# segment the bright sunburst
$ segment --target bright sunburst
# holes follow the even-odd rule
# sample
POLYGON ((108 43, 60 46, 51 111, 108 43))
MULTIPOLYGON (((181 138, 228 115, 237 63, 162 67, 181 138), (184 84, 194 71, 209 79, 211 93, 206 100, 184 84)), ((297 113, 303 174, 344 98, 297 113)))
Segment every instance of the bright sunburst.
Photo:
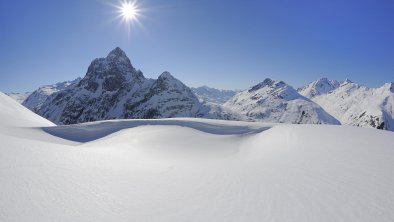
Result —
POLYGON ((116 18, 121 20, 127 29, 129 34, 130 34, 131 28, 136 24, 141 25, 139 21, 139 17, 141 17, 141 10, 137 2, 137 0, 120 0, 118 4, 119 5, 113 5, 117 10, 116 9, 117 14, 116 18))
POLYGON ((120 7, 120 11, 122 16, 125 21, 130 21, 135 20, 138 14, 138 8, 136 6, 135 2, 123 2, 120 7))

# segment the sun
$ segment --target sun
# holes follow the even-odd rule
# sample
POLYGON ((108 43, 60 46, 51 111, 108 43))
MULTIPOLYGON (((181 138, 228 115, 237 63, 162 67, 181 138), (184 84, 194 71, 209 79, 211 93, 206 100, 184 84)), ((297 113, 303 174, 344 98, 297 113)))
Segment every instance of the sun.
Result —
POLYGON ((139 2, 138 0, 118 0, 116 4, 108 4, 111 6, 115 9, 116 16, 115 16, 114 20, 118 20, 127 30, 127 33, 130 34, 132 30, 133 29, 137 26, 142 27, 140 20, 141 17, 145 17, 143 15, 145 11, 145 10, 139 2))
POLYGON ((138 22, 138 18, 140 15, 141 9, 138 7, 137 0, 123 0, 119 2, 119 5, 116 5, 118 15, 117 17, 121 19, 124 23, 129 24, 136 22, 138 22))
POLYGON ((138 14, 138 10, 136 6, 135 2, 124 2, 121 4, 120 11, 122 16, 125 21, 128 21, 135 20, 138 14))

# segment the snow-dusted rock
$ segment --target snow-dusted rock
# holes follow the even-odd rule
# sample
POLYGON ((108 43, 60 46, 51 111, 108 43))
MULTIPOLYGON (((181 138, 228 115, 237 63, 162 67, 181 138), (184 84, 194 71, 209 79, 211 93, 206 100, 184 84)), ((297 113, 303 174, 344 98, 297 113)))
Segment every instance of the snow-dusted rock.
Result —
POLYGON ((143 99, 138 101, 129 100, 125 106, 124 114, 125 118, 146 118, 179 117, 195 117, 201 106, 197 98, 187 86, 177 79, 172 76, 169 72, 163 72, 145 94, 143 99))
POLYGON ((178 80, 171 76, 170 72, 165 72, 156 80, 146 79, 141 71, 134 68, 126 55, 120 48, 116 48, 108 54, 106 58, 95 59, 89 67, 87 73, 83 79, 76 85, 55 93, 48 98, 38 113, 58 124, 70 124, 100 120, 111 119, 134 118, 157 118, 180 117, 195 117, 201 105, 197 98, 188 87, 178 80))
POLYGON ((77 78, 77 79, 70 81, 66 81, 57 83, 50 85, 46 85, 39 88, 32 93, 29 94, 27 98, 23 101, 22 105, 23 105, 31 110, 36 112, 36 111, 40 109, 42 105, 48 97, 54 93, 65 89, 70 86, 72 86, 78 84, 81 79, 82 78, 77 78))
POLYGON ((317 104, 305 97, 301 95, 292 87, 281 81, 275 81, 267 78, 262 82, 252 87, 248 90, 243 91, 237 94, 223 105, 227 108, 237 113, 242 114, 249 120, 269 122, 296 123, 332 124, 339 124, 339 121, 327 113, 317 104))

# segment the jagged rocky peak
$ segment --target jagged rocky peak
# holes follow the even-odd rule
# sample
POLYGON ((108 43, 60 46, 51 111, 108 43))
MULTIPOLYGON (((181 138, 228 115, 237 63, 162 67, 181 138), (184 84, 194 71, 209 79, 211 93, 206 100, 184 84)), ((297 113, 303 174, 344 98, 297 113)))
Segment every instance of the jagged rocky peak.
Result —
POLYGON ((169 73, 171 72, 165 71, 158 77, 158 79, 169 80, 176 79, 169 73))
POLYGON ((166 90, 170 88, 188 88, 182 82, 171 75, 170 72, 166 71, 160 75, 156 81, 156 87, 161 89, 162 90, 166 90))
POLYGON ((128 59, 128 57, 127 57, 125 52, 119 47, 117 47, 114 49, 108 54, 107 59, 128 59))
POLYGON ((394 83, 392 82, 388 82, 389 83, 385 83, 383 86, 384 89, 386 89, 391 92, 394 93, 394 83))
POLYGON ((320 87, 324 87, 328 85, 331 86, 337 86, 335 87, 339 86, 339 82, 335 80, 330 80, 326 77, 323 77, 318 80, 314 82, 313 82, 315 86, 320 87))
POLYGON ((269 78, 266 78, 264 81, 252 87, 247 91, 251 92, 256 91, 267 86, 272 87, 278 88, 279 87, 284 87, 282 86, 287 85, 282 81, 276 81, 269 78))
POLYGON ((347 77, 345 80, 341 82, 341 85, 345 85, 351 83, 352 83, 354 82, 349 79, 347 77))
POLYGON ((133 83, 142 83, 145 79, 142 72, 140 70, 136 70, 132 65, 129 59, 123 50, 117 47, 108 54, 106 58, 99 58, 94 60, 89 67, 86 76, 82 80, 78 86, 82 86, 89 91, 95 92, 99 89, 102 89, 102 91, 115 91, 123 87, 128 84, 133 83))
POLYGON ((197 115, 201 105, 196 97, 187 86, 175 78, 168 72, 161 74, 157 80, 147 79, 143 76, 142 72, 134 68, 125 54, 119 47, 110 52, 106 58, 95 59, 89 67, 87 73, 77 86, 63 90, 53 94, 46 100, 44 105, 36 112, 58 124, 71 124, 101 120, 119 118, 154 118, 185 117, 193 117, 197 115))

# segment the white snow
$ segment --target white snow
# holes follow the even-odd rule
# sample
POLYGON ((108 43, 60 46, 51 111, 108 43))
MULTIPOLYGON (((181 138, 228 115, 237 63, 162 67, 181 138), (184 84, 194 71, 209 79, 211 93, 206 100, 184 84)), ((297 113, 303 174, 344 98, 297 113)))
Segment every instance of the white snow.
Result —
POLYGON ((303 87, 298 89, 298 92, 302 95, 308 98, 312 98, 319 95, 326 94, 331 91, 334 90, 340 86, 340 84, 338 81, 334 80, 330 80, 326 78, 321 78, 321 79, 314 81, 303 87))
POLYGON ((337 120, 325 111, 318 105, 309 99, 301 95, 292 87, 281 81, 272 80, 267 78, 262 82, 252 87, 248 90, 245 90, 238 93, 224 104, 224 107, 242 116, 243 115, 248 120, 268 122, 291 123, 299 123, 308 124, 312 123, 317 124, 340 124, 338 120, 337 120))
POLYGON ((66 126, 56 126, 31 112, 4 94, 0 94, 0 221, 200 221, 384 221, 394 221, 394 132, 344 126, 314 125, 274 125, 259 123, 196 119, 136 120, 114 120, 66 126))
POLYGON ((389 130, 394 131, 394 92, 393 88, 394 83, 387 83, 379 88, 371 88, 351 82, 348 80, 341 83, 341 85, 331 91, 311 97, 311 99, 322 107, 331 115, 338 119, 342 124, 367 127, 378 128, 378 127, 389 130))

